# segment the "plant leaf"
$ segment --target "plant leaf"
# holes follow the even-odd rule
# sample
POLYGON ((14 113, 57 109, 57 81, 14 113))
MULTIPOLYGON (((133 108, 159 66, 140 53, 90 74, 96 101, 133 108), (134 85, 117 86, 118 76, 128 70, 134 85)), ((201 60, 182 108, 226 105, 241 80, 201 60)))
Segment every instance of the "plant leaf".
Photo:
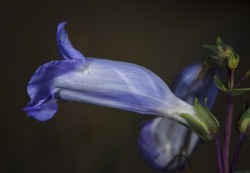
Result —
POLYGON ((215 76, 214 75, 214 79, 215 83, 219 89, 226 93, 228 91, 226 86, 225 85, 222 80, 215 76))
POLYGON ((217 46, 215 45, 203 45, 203 48, 207 49, 213 52, 217 52, 217 46))
POLYGON ((226 91, 229 93, 233 96, 237 96, 242 94, 248 91, 250 91, 250 88, 241 88, 237 89, 233 89, 226 91))

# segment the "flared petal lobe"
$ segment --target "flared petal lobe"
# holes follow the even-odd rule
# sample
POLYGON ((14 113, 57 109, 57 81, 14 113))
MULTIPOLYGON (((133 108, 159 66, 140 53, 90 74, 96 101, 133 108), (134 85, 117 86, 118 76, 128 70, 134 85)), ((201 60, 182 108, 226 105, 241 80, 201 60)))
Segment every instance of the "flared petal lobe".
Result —
POLYGON ((64 27, 67 22, 63 22, 58 25, 57 32, 57 42, 59 54, 63 60, 59 61, 53 61, 49 63, 42 65, 35 73, 32 77, 28 85, 27 91, 31 99, 31 100, 28 104, 23 110, 28 112, 28 115, 33 117, 40 121, 44 121, 50 119, 56 113, 58 108, 55 97, 55 89, 54 87, 55 79, 60 76, 68 73, 72 71, 76 70, 78 65, 82 66, 85 61, 84 56, 80 52, 73 48, 68 36, 64 27))
POLYGON ((78 68, 78 66, 81 66, 81 62, 77 60, 63 60, 59 61, 53 61, 45 64, 38 68, 37 70, 32 77, 28 85, 27 90, 28 93, 31 99, 31 100, 23 110, 28 112, 28 115, 33 117, 40 121, 44 121, 49 119, 53 117, 53 116, 57 111, 58 108, 55 97, 55 89, 54 85, 55 83, 55 79, 62 75, 66 74, 78 68))
POLYGON ((63 22, 59 24, 57 30, 57 43, 59 54, 61 58, 66 60, 69 59, 77 59, 83 62, 85 61, 85 59, 82 53, 75 49, 71 43, 68 37, 68 35, 64 27, 66 24, 66 22, 63 22))
MULTIPOLYGON (((163 170, 166 172, 174 172, 179 170, 183 168, 187 160, 183 157, 178 156, 183 155, 189 158, 194 151, 200 139, 197 135, 187 128, 174 121, 164 118, 159 117, 152 120, 149 120, 142 124, 142 129, 138 141, 138 145, 141 153, 144 158, 150 165, 156 169, 163 170)), ((197 97, 200 101, 204 101, 206 97, 208 98, 207 105, 208 108, 212 108, 216 98, 218 91, 218 89, 214 83, 213 78, 214 75, 218 75, 219 71, 217 68, 205 67, 200 63, 195 63, 183 69, 175 79, 173 84, 171 88, 174 94, 178 97, 191 104, 193 104, 195 98, 197 97)))

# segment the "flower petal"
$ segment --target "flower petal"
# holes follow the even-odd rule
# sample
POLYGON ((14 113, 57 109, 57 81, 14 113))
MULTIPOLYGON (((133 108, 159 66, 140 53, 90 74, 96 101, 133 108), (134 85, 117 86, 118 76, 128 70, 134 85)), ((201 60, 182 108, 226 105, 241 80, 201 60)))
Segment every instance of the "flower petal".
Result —
POLYGON ((64 27, 66 24, 66 22, 63 22, 58 25, 57 34, 57 42, 59 53, 62 59, 77 59, 82 61, 83 63, 85 60, 85 59, 81 52, 73 48, 73 46, 70 41, 67 34, 65 29, 64 27))
POLYGON ((186 158, 180 156, 180 155, 189 156, 192 154, 200 138, 187 128, 171 120, 164 118, 160 117, 152 120, 149 120, 143 123, 141 133, 138 142, 140 153, 149 164, 156 169, 161 170, 168 172, 173 172, 179 170, 183 168, 186 162, 186 158))
POLYGON ((29 106, 29 105, 22 110, 27 111, 29 116, 33 117, 38 120, 41 121, 45 121, 52 118, 57 111, 58 107, 58 106, 55 99, 51 98, 48 98, 48 100, 45 99, 41 101, 42 103, 43 104, 39 103, 38 104, 33 106, 29 106))
POLYGON ((31 100, 28 104, 23 110, 28 112, 28 115, 33 117, 40 121, 44 121, 49 119, 53 117, 57 110, 57 105, 56 101, 54 97, 55 91, 53 86, 54 84, 54 80, 55 78, 71 71, 77 68, 77 66, 82 63, 77 60, 63 60, 59 61, 53 61, 43 65, 37 69, 35 73, 32 77, 28 85, 27 91, 31 99, 31 100))

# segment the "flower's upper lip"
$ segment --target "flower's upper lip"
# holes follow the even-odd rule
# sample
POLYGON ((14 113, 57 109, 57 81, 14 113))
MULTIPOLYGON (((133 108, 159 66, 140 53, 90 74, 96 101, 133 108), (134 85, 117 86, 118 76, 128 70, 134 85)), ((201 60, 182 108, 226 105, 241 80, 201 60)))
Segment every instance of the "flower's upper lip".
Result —
POLYGON ((71 59, 77 59, 85 63, 85 58, 83 54, 74 48, 70 41, 68 37, 68 35, 64 27, 66 27, 65 26, 67 22, 62 22, 58 25, 57 32, 57 43, 59 51, 59 56, 60 54, 61 58, 66 60, 71 59))

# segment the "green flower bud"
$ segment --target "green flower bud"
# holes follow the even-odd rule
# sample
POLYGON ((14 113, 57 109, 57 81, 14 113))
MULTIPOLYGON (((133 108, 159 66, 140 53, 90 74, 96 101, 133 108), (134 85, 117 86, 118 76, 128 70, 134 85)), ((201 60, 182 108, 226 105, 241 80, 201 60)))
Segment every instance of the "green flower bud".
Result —
POLYGON ((240 116, 237 122, 237 128, 239 132, 244 134, 248 137, 250 137, 250 108, 247 106, 242 112, 240 115, 240 116))
POLYGON ((229 58, 228 61, 228 68, 232 70, 236 69, 238 65, 240 60, 239 55, 233 53, 229 58))
POLYGON ((220 37, 218 37, 215 45, 204 45, 203 47, 207 49, 211 52, 211 54, 207 56, 205 62, 209 64, 215 64, 220 67, 227 67, 228 65, 227 63, 229 59, 234 53, 235 52, 233 48, 232 47, 228 45, 223 43, 220 37))
POLYGON ((223 44, 222 40, 220 36, 218 36, 216 41, 216 45, 218 45, 223 44))
POLYGON ((220 130, 220 125, 216 118, 213 115, 207 108, 202 106, 199 102, 198 99, 195 99, 194 104, 194 112, 196 113, 197 117, 197 119, 190 115, 185 113, 181 114, 180 116, 185 119, 188 123, 192 131, 202 138, 203 140, 208 141, 213 140, 220 130))
POLYGON ((250 70, 248 70, 245 75, 245 78, 248 78, 250 75, 250 70))

